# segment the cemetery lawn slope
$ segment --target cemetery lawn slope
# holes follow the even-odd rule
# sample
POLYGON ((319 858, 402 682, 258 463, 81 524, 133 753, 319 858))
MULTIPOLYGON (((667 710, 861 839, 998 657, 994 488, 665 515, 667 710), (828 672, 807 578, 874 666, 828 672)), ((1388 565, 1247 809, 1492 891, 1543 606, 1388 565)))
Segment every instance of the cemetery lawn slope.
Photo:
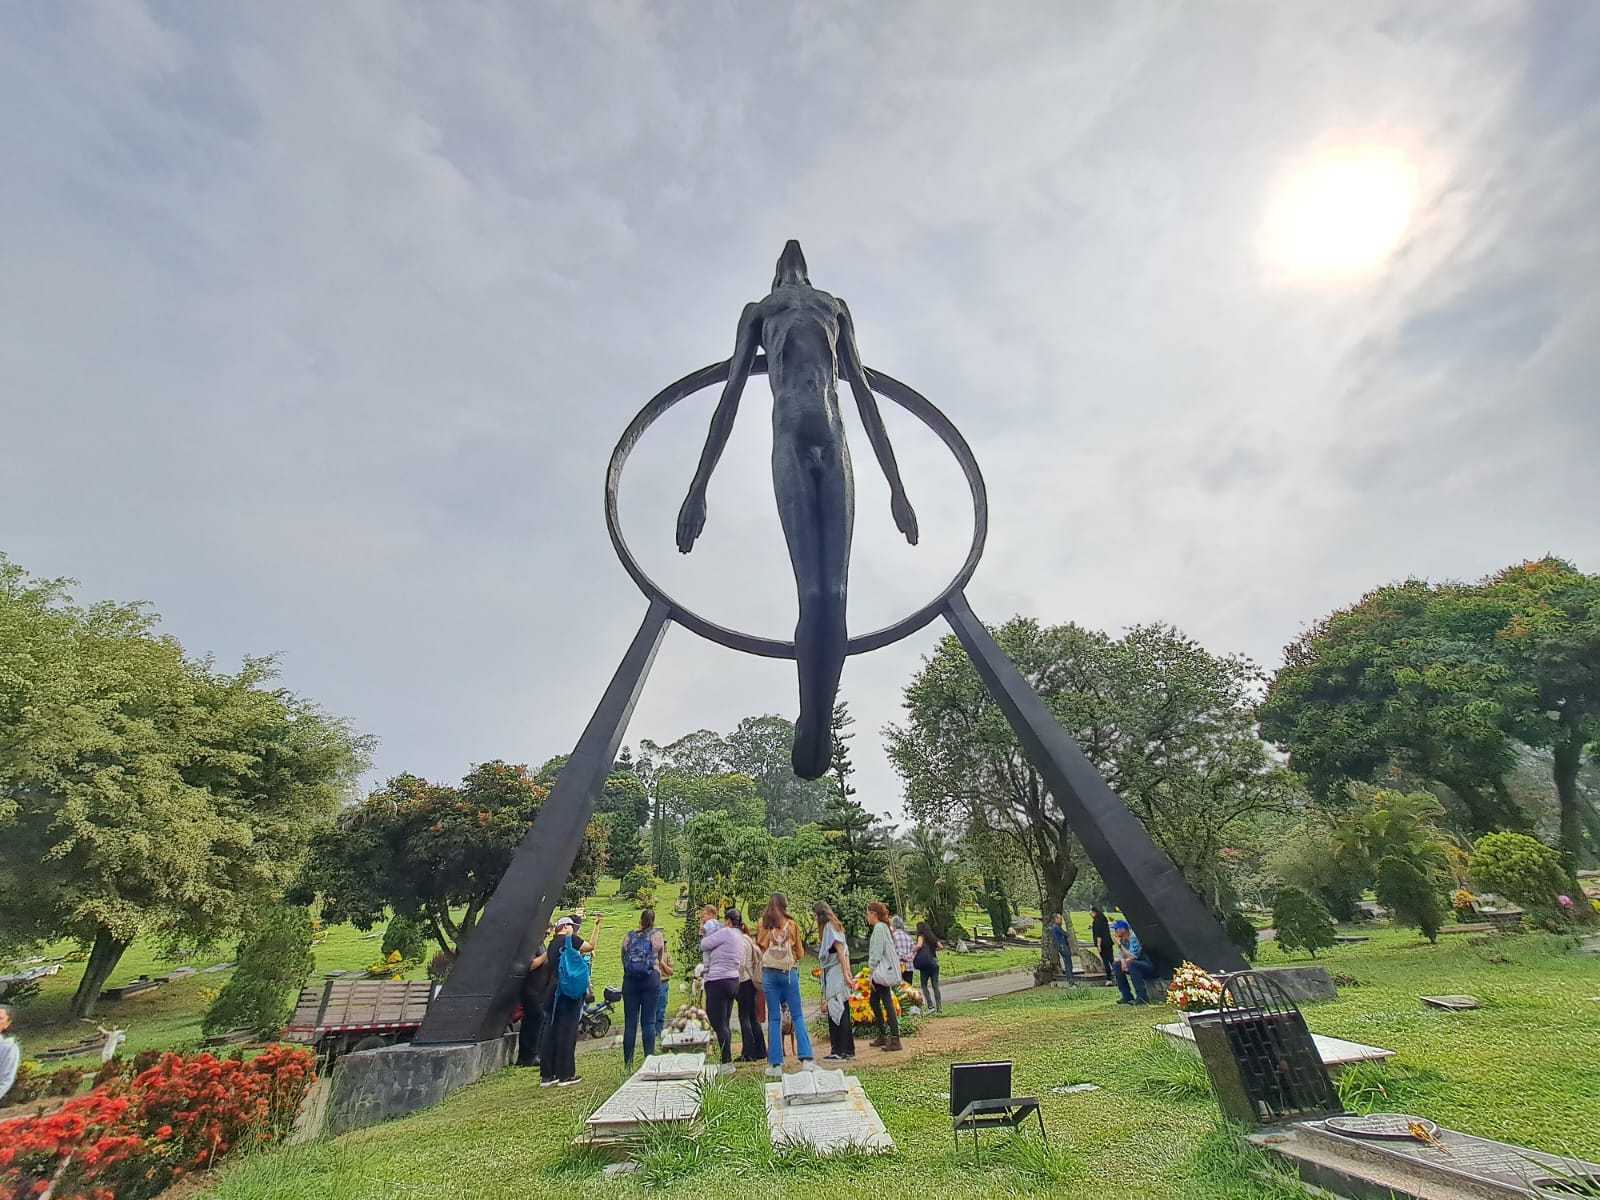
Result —
MULTIPOLYGON (((584 1082, 573 1089, 539 1089, 535 1072, 505 1070, 423 1114, 332 1140, 265 1153, 230 1168, 207 1194, 215 1200, 341 1200, 359 1197, 601 1198, 665 1194, 738 1200, 833 1195, 976 1197, 1036 1195, 1108 1195, 1165 1200, 1284 1200, 1305 1195, 1296 1184, 1256 1174, 1261 1167, 1221 1128, 1198 1062, 1153 1041, 1150 1027, 1173 1016, 1170 1009, 1117 1007, 1108 989, 1043 989, 954 1007, 950 1018, 925 1023, 928 1053, 918 1053, 914 1036, 899 1057, 865 1050, 856 1070, 900 1150, 894 1156, 820 1161, 802 1152, 773 1152, 766 1139, 758 1073, 745 1068, 707 1094, 705 1128, 698 1138, 663 1134, 643 1156, 641 1173, 620 1181, 600 1177, 601 1160, 570 1145, 584 1113, 611 1092, 623 1077, 619 1054, 599 1052, 582 1056, 584 1082), (1052 1148, 1041 1149, 1036 1135, 987 1137, 981 1165, 953 1147, 944 1097, 951 1060, 1015 1059, 1017 1091, 1043 1098, 1052 1148), (1083 1082, 1098 1090, 1059 1095, 1051 1089, 1083 1082)), ((1431 948, 1412 932, 1379 930, 1367 944, 1338 946, 1319 961, 1347 979, 1339 1000, 1306 1010, 1315 1031, 1396 1049, 1392 1067, 1360 1071, 1344 1083, 1345 1103, 1355 1110, 1416 1110, 1468 1132, 1600 1159, 1600 1020, 1600 957, 1577 955, 1569 942, 1538 934, 1473 942, 1457 936, 1431 948), (1422 1007, 1419 994, 1477 994, 1485 1004, 1474 1012, 1448 1013, 1422 1007)), ((1264 958, 1285 962, 1276 947, 1263 947, 1264 958)))

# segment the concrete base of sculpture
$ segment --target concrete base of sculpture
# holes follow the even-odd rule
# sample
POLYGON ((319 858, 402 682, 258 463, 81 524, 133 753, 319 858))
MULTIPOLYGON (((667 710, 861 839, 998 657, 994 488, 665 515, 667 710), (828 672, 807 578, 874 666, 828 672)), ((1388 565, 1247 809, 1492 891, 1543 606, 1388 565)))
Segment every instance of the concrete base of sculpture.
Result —
POLYGON ((333 1073, 324 1133, 335 1135, 412 1113, 440 1102, 449 1094, 515 1061, 517 1035, 508 1034, 483 1042, 419 1045, 405 1044, 346 1054, 339 1059, 333 1073))
POLYGON ((1337 988, 1327 969, 1322 966, 1283 967, 1261 968, 1255 973, 1272 978, 1297 1005, 1335 1000, 1339 997, 1337 988))

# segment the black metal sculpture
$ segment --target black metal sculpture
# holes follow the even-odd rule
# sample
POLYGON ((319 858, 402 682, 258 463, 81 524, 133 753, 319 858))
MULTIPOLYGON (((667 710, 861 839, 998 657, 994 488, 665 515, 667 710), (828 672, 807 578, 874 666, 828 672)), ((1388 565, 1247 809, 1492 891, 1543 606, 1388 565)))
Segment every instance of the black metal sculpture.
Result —
POLYGON ((793 771, 802 778, 817 779, 827 771, 831 756, 831 718, 847 649, 846 608, 849 562, 854 516, 854 488, 850 454, 835 389, 841 372, 852 389, 865 430, 891 488, 891 509, 897 527, 913 546, 918 540, 916 517, 907 498, 889 440, 862 365, 850 313, 844 302, 811 286, 800 244, 791 238, 779 258, 771 291, 765 299, 744 306, 728 375, 698 466, 677 521, 677 546, 688 554, 706 524, 706 487, 730 435, 744 386, 762 348, 774 401, 772 473, 780 517, 796 581, 799 604, 795 641, 799 683, 799 714, 792 754, 793 771))
POLYGON ((503 1032, 534 942, 542 935, 579 849, 585 827, 669 621, 737 651, 799 662, 804 728, 797 728, 796 765, 810 767, 827 745, 828 718, 844 657, 888 646, 944 615, 1082 841, 1086 852, 1158 965, 1172 967, 1185 958, 1214 971, 1242 970, 1245 961, 1171 862, 1089 762, 971 610, 963 591, 982 555, 987 533, 987 495, 980 468, 961 434, 942 412, 908 385, 864 366, 857 355, 849 316, 842 303, 810 288, 797 242, 785 247, 772 296, 745 309, 734 359, 697 370, 663 389, 632 419, 613 452, 606 478, 604 502, 608 531, 621 563, 650 601, 646 616, 594 715, 424 1021, 417 1043, 479 1042, 503 1032), (678 546, 687 551, 704 526, 704 486, 726 440, 740 390, 750 374, 774 375, 774 481, 802 600, 796 642, 774 640, 719 626, 670 597, 641 567, 620 531, 618 496, 624 465, 645 431, 671 407, 704 388, 727 383, 693 486, 678 519, 678 546), (848 638, 843 622, 851 517, 849 459, 838 423, 835 357, 853 391, 890 483, 897 525, 914 543, 917 529, 871 394, 891 400, 924 422, 949 447, 967 479, 974 507, 974 533, 965 561, 938 596, 891 626, 848 638))

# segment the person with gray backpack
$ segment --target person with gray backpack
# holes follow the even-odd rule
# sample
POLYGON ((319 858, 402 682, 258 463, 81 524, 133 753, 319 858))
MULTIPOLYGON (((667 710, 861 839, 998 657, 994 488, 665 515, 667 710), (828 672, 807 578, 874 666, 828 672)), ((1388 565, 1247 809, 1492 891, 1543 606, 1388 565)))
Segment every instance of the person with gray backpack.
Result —
POLYGON ((593 954, 603 917, 596 917, 593 940, 584 940, 579 933, 580 919, 576 916, 563 916, 557 920, 554 934, 546 951, 556 962, 556 983, 540 1057, 541 1087, 557 1085, 568 1086, 581 1082, 575 1068, 575 1052, 580 1018, 590 982, 590 961, 588 956, 593 954))
POLYGON ((646 908, 640 912, 639 927, 626 935, 621 951, 623 970, 622 993, 624 1012, 623 1048, 625 1068, 631 1072, 637 1035, 642 1024, 645 1057, 655 1054, 658 1034, 657 1019, 658 993, 663 984, 659 971, 662 956, 665 951, 665 937, 655 926, 654 909, 646 908))

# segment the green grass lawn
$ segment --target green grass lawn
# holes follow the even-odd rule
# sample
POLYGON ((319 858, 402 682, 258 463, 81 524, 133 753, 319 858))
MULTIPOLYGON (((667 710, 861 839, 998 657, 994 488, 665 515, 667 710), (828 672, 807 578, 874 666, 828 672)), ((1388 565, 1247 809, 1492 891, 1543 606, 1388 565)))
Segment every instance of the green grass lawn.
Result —
MULTIPOLYGON (((417 1116, 314 1144, 266 1152, 226 1170, 208 1194, 216 1200, 330 1200, 360 1197, 623 1197, 653 1192, 727 1199, 838 1195, 980 1197, 1043 1194, 1172 1200, 1280 1200, 1304 1195, 1295 1185, 1251 1173, 1258 1166, 1221 1127, 1198 1061, 1154 1043, 1150 1029, 1171 1010, 1116 1007, 1108 989, 1044 989, 952 1008, 951 1016, 926 1023, 901 1057, 864 1057, 858 1074, 900 1149, 893 1156, 823 1161, 799 1152, 774 1152, 766 1140, 757 1074, 747 1070, 711 1089, 699 1137, 671 1134, 651 1140, 632 1179, 602 1179, 599 1160, 569 1145, 583 1115, 621 1081, 620 1054, 599 1051, 583 1058, 584 1084, 572 1089, 539 1089, 533 1073, 507 1069, 417 1116), (1043 1153, 1033 1137, 992 1136, 981 1167, 953 1149, 944 1098, 950 1061, 996 1058, 1015 1060, 1017 1091, 1042 1097, 1053 1148, 1043 1153), (1099 1085, 1097 1092, 1060 1096, 1049 1089, 1081 1081, 1099 1085)), ((1337 947, 1319 960, 1347 979, 1339 1000, 1307 1009, 1314 1030, 1396 1049, 1394 1064, 1346 1077, 1346 1103, 1355 1110, 1417 1110, 1452 1127, 1554 1151, 1600 1159, 1600 1004, 1600 958, 1576 955, 1568 942, 1538 934, 1480 940, 1449 936, 1432 948, 1408 931, 1379 929, 1368 943, 1337 947), (1475 993, 1485 1005, 1472 1013, 1444 1013, 1422 1007, 1419 994, 1475 993)), ((1287 961, 1275 946, 1267 945, 1262 966, 1287 961)))

